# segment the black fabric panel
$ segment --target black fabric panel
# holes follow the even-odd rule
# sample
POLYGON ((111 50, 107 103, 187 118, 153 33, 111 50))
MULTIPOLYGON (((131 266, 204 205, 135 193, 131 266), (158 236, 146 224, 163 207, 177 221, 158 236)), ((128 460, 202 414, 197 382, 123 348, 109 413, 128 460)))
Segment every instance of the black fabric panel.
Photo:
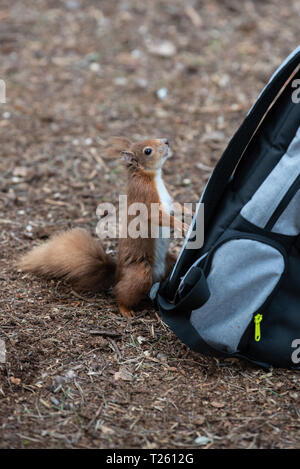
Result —
POLYGON ((261 235, 272 240, 272 239, 276 242, 283 246, 288 252, 292 246, 297 242, 298 236, 294 236, 284 235, 267 231, 264 229, 258 227, 242 217, 240 214, 234 221, 231 226, 231 229, 236 230, 242 231, 248 233, 252 233, 256 234, 261 235))

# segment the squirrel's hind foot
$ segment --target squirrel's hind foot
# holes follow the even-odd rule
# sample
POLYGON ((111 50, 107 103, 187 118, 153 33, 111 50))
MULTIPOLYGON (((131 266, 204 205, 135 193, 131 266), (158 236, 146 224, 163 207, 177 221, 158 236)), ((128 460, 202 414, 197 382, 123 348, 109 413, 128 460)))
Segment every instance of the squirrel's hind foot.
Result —
POLYGON ((131 319, 135 317, 135 315, 134 311, 119 303, 118 306, 120 312, 122 316, 128 319, 131 319))

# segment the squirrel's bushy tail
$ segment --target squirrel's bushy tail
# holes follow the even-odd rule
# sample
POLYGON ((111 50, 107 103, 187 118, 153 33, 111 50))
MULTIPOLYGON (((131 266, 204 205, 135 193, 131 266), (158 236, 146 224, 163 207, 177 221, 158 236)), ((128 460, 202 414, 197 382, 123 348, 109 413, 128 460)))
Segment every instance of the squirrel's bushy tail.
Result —
POLYGON ((108 256, 105 252, 99 241, 95 239, 84 229, 77 228, 66 232, 56 234, 49 241, 42 245, 34 248, 21 258, 18 267, 24 272, 29 272, 49 278, 63 278, 71 282, 76 289, 83 290, 99 291, 111 287, 115 282, 115 275, 116 265, 113 259, 108 256))

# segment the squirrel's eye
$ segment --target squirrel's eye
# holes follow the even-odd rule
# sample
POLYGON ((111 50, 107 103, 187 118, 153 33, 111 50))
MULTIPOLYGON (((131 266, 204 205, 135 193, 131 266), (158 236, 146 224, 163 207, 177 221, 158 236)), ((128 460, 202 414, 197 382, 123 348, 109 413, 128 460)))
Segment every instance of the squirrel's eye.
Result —
POLYGON ((152 153, 152 149, 150 148, 145 148, 144 150, 144 154, 149 155, 152 153))

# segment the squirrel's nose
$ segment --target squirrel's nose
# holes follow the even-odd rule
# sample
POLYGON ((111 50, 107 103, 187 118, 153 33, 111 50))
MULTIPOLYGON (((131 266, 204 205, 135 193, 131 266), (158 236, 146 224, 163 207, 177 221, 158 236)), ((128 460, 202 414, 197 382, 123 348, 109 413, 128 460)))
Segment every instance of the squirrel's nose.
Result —
POLYGON ((162 141, 167 145, 169 145, 169 142, 167 138, 163 138, 162 141))

